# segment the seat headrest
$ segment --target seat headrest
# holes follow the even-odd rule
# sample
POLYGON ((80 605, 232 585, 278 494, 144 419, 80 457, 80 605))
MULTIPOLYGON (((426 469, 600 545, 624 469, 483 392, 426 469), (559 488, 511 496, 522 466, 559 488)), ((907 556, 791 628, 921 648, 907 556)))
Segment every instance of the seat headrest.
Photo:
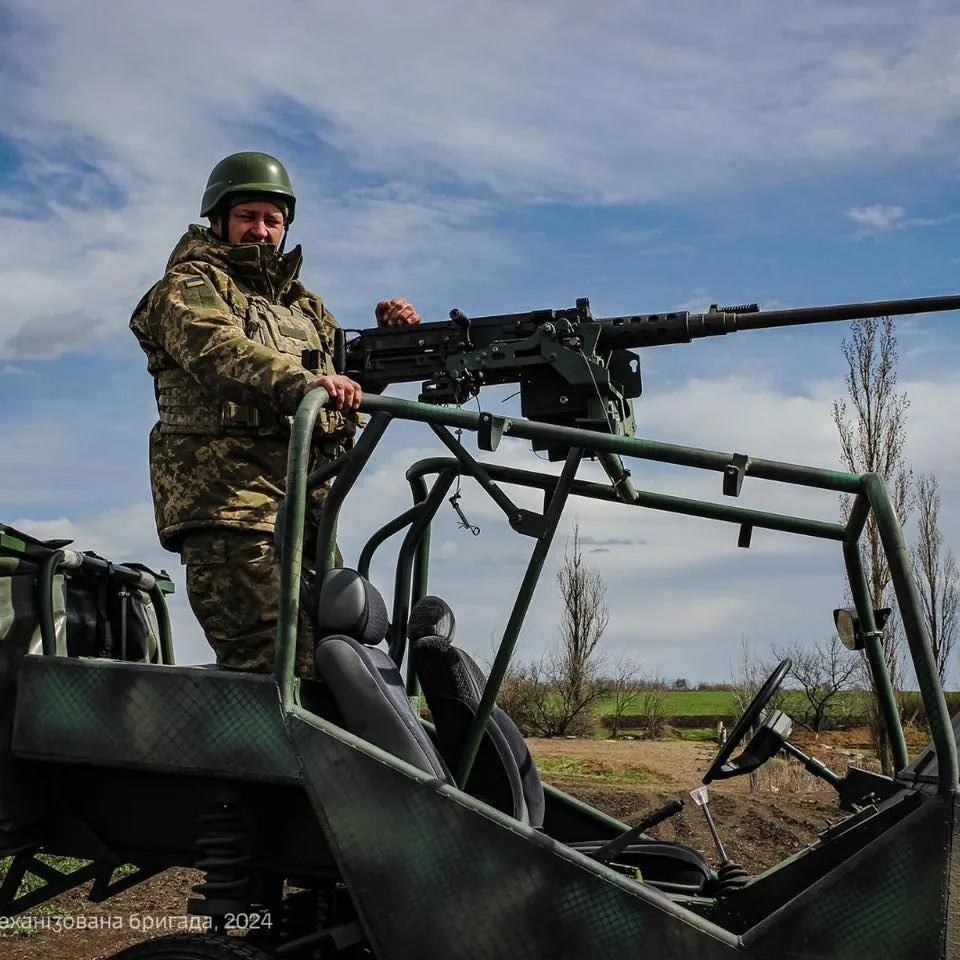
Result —
POLYGON ((386 635, 389 624, 386 606, 380 592, 356 571, 344 568, 336 568, 327 572, 321 582, 317 604, 317 625, 320 635, 343 634, 367 645, 375 645, 381 642, 386 635))
POLYGON ((443 642, 439 645, 445 648, 453 642, 455 630, 455 618, 452 610, 444 600, 434 596, 425 596, 416 602, 410 612, 407 631, 409 641, 414 642, 425 637, 435 637, 443 642))

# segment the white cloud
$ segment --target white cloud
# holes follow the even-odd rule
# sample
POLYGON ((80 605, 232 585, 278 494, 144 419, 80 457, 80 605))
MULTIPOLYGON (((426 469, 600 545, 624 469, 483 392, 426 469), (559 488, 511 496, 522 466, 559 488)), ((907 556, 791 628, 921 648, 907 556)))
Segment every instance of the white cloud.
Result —
MULTIPOLYGON (((168 255, 193 212, 192 198, 199 191, 195 182, 189 191, 176 197, 167 184, 158 188, 159 197, 119 212, 107 213, 98 218, 96 246, 84 242, 91 226, 89 213, 65 210, 55 219, 20 221, 1 219, 0 254, 8 265, 0 298, 0 351, 12 356, 50 356, 124 329, 140 296, 161 276, 168 255)), ((339 310, 362 311, 364 325, 372 322, 372 306, 383 296, 402 289, 409 298, 435 281, 438 271, 448 271, 454 281, 472 265, 484 265, 471 280, 482 283, 485 272, 521 262, 507 236, 494 241, 483 203, 453 198, 434 197, 411 188, 385 187, 367 191, 358 189, 340 197, 316 198, 311 205, 314 227, 296 228, 306 247, 305 279, 339 310)))
POLYGON ((913 227, 937 226, 957 219, 960 214, 951 214, 935 218, 907 217, 906 211, 902 206, 877 204, 848 209, 844 215, 858 225, 861 229, 858 235, 862 236, 877 233, 881 233, 913 227))
POLYGON ((684 2, 670 9, 532 3, 521 6, 500 2, 467 9, 427 0, 399 8, 382 2, 361 2, 337 9, 310 4, 286 5, 286 15, 258 36, 258 57, 248 57, 244 39, 261 12, 258 3, 219 1, 197 8, 180 1, 149 9, 101 8, 76 16, 68 4, 15 5, 31 29, 11 39, 9 55, 26 76, 40 81, 18 110, 28 122, 23 138, 46 146, 61 137, 92 135, 96 163, 131 192, 137 187, 121 165, 132 160, 149 175, 170 179, 198 156, 196 131, 206 130, 206 143, 241 139, 244 122, 283 132, 285 104, 302 111, 293 139, 319 134, 343 150, 361 169, 400 172, 407 181, 424 183, 449 175, 487 183, 499 192, 555 195, 558 189, 613 199, 645 197, 678 187, 693 173, 697 181, 730 175, 748 158, 751 167, 862 153, 896 132, 884 146, 887 158, 949 133, 959 75, 955 46, 958 19, 948 3, 928 3, 921 18, 895 4, 847 4, 841 13, 824 1, 791 12, 738 2, 721 10, 701 2, 684 2), (89 38, 111 54, 92 63, 82 52, 89 38), (586 62, 557 55, 563 51, 589 50, 586 62), (724 150, 690 150, 691 143, 724 145, 724 150), (745 34, 754 38, 750 57, 742 56, 745 34))
POLYGON ((810 4, 790 11, 743 2, 719 7, 691 0, 664 11, 656 7, 498 2, 467 8, 426 0, 400 7, 375 0, 339 6, 291 3, 262 31, 262 6, 252 1, 76 6, 57 0, 39 5, 20 0, 9 5, 12 26, 1 47, 0 93, 6 114, 0 129, 23 156, 2 193, 0 252, 6 271, 0 298, 0 342, 29 337, 37 319, 83 312, 95 321, 79 331, 89 336, 121 329, 140 294, 158 276, 173 241, 195 212, 201 185, 213 162, 232 150, 260 146, 289 158, 303 201, 298 237, 307 241, 309 279, 344 309, 367 311, 381 289, 424 291, 440 279, 496 282, 524 257, 524 246, 493 218, 520 205, 673 202, 840 169, 879 169, 904 159, 955 154, 960 66, 956 52, 960 18, 947 2, 925 3, 923 17, 897 3, 810 4))
POLYGON ((902 206, 894 205, 871 205, 858 208, 852 208, 846 211, 846 216, 860 226, 872 231, 886 231, 901 227, 906 213, 902 206))

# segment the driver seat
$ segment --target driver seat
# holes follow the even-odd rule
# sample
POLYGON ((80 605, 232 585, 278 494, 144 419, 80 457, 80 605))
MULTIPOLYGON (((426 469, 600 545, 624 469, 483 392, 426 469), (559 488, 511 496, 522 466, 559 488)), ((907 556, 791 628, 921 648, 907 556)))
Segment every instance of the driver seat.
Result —
POLYGON ((316 677, 325 683, 327 699, 333 701, 332 710, 325 711, 347 730, 427 773, 452 785, 452 776, 411 707, 400 671, 387 651, 378 647, 386 635, 389 620, 381 593, 355 570, 335 567, 326 573, 320 585, 314 617, 320 638, 314 649, 316 677))
MULTIPOLYGON (((412 661, 436 729, 436 742, 447 769, 455 769, 478 709, 486 682, 483 672, 467 653, 452 644, 456 623, 452 610, 440 597, 428 596, 418 601, 410 612, 408 628, 412 661)), ((542 829, 547 802, 539 772, 519 729, 504 711, 495 705, 464 791, 537 829, 542 829)), ((718 879, 701 852, 682 844, 640 839, 617 855, 617 862, 640 868, 643 878, 669 892, 698 893, 718 879)), ((604 844, 600 840, 567 844, 590 857, 604 844)))

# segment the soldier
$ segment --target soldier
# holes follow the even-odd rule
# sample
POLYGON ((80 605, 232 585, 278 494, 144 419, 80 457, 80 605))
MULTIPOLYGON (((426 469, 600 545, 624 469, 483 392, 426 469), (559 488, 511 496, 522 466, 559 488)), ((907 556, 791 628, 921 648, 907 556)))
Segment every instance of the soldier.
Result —
MULTIPOLYGON (((246 152, 229 156, 213 167, 202 200, 200 215, 210 220, 210 227, 192 224, 170 255, 165 276, 144 295, 130 321, 154 378, 159 417, 151 432, 149 446, 151 482, 157 528, 163 547, 179 553, 185 566, 188 601, 223 667, 260 672, 272 671, 279 595, 279 564, 273 541, 274 521, 283 495, 291 420, 306 392, 322 385, 336 405, 320 412, 311 469, 348 449, 359 423, 360 385, 336 372, 333 363, 334 332, 339 326, 320 298, 300 281, 301 247, 282 253, 287 230, 294 219, 296 200, 286 169, 271 155, 246 152), (322 367, 315 373, 301 363, 305 350, 319 351, 322 367)), ((379 324, 419 323, 420 317, 406 299, 396 298, 378 303, 375 312, 379 324)), ((300 614, 297 673, 312 674, 312 634, 304 613, 300 614)), ((308 526, 315 527, 325 490, 319 489, 308 504, 308 526)))

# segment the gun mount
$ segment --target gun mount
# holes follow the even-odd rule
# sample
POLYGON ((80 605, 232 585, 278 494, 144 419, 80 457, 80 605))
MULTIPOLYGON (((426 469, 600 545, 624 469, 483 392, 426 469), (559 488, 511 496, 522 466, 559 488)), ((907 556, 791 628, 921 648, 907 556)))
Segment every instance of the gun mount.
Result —
MULTIPOLYGON (((422 381, 420 402, 461 405, 488 385, 519 383, 522 416, 529 420, 626 436, 634 435, 632 402, 642 391, 639 357, 635 349, 678 343, 735 332, 798 325, 960 309, 960 295, 766 311, 759 310, 757 303, 722 308, 715 305, 702 314, 682 311, 601 318, 593 318, 588 298, 579 298, 574 307, 470 318, 457 308, 450 312, 450 321, 424 323, 414 327, 389 327, 361 330, 345 344, 343 372, 377 393, 389 384, 422 381)), ((564 458, 566 448, 534 444, 534 449, 545 449, 552 461, 564 458)))

